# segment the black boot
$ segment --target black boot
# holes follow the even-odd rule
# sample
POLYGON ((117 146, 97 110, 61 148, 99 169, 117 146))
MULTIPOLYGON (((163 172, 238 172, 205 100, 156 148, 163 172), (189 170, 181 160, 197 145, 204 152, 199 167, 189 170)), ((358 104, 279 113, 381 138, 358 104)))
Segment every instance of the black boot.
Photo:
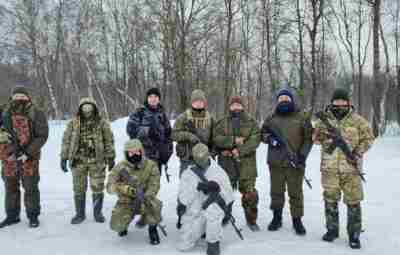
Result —
POLYGON ((117 234, 121 237, 127 236, 128 232, 129 231, 125 230, 120 232, 117 234))
POLYGON ((160 244, 160 240, 157 228, 157 225, 149 225, 148 231, 149 233, 150 244, 152 245, 156 245, 160 244))
POLYGON ((271 231, 276 231, 280 228, 282 227, 282 209, 277 209, 273 210, 273 218, 268 227, 268 230, 271 231))
POLYGON ((29 220, 29 227, 31 228, 35 228, 39 227, 40 223, 38 219, 38 215, 34 214, 36 215, 30 215, 28 216, 29 220))
POLYGON ((86 198, 83 194, 83 196, 75 196, 74 198, 76 211, 76 215, 72 218, 71 223, 71 224, 75 225, 76 224, 80 224, 86 219, 85 212, 86 202, 86 198))
POLYGON ((105 218, 102 213, 103 203, 104 198, 104 194, 100 193, 102 194, 93 194, 93 209, 94 217, 95 221, 99 223, 103 223, 105 222, 105 218))
POLYGON ((360 233, 358 232, 353 232, 355 233, 350 233, 349 236, 349 246, 353 249, 359 249, 361 248, 361 244, 359 239, 360 233))
POLYGON ((332 242, 339 237, 339 234, 338 229, 328 229, 328 231, 323 235, 322 240, 328 242, 332 242))
POLYGON ((294 218, 292 219, 293 225, 293 227, 297 235, 306 235, 306 230, 304 226, 300 217, 296 218, 294 218))
POLYGON ((20 222, 20 220, 19 216, 9 215, 0 223, 0 228, 5 228, 3 227, 10 226, 16 224, 20 222))
POLYGON ((208 242, 207 245, 207 255, 219 255, 220 253, 220 246, 219 242, 211 243, 208 242))

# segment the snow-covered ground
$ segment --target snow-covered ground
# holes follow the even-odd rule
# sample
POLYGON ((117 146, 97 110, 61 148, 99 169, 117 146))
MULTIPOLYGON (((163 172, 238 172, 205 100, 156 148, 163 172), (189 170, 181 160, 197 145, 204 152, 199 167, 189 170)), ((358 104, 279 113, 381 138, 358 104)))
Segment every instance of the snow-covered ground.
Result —
MULTIPOLYGON (((252 233, 246 228, 242 210, 240 206, 240 197, 237 193, 234 212, 238 225, 243 228, 244 242, 238 239, 231 226, 226 227, 222 248, 222 254, 250 254, 254 255, 297 254, 301 255, 318 254, 358 254, 385 255, 398 254, 400 247, 400 187, 400 138, 389 137, 378 140, 366 157, 365 168, 367 183, 365 187, 366 198, 363 204, 363 219, 365 232, 361 236, 363 247, 361 251, 354 251, 347 247, 346 220, 346 211, 344 205, 340 206, 341 226, 340 238, 333 243, 322 242, 321 237, 325 230, 320 182, 319 163, 319 149, 315 147, 308 162, 307 174, 313 181, 313 190, 309 190, 305 185, 305 214, 304 221, 308 232, 305 237, 296 236, 293 232, 287 206, 284 210, 284 227, 279 232, 268 232, 266 227, 272 217, 269 208, 269 175, 265 162, 267 146, 261 145, 258 151, 258 170, 259 176, 257 184, 261 199, 259 207, 259 221, 262 231, 258 233, 252 233)), ((173 175, 171 183, 167 183, 163 175, 160 196, 164 203, 163 216, 168 229, 168 238, 162 237, 161 246, 153 247, 148 244, 147 230, 138 230, 133 226, 129 229, 130 233, 127 238, 119 238, 116 233, 111 231, 108 224, 98 224, 93 221, 90 196, 88 198, 88 219, 80 226, 71 226, 70 220, 74 213, 71 173, 65 174, 59 168, 59 155, 62 134, 65 126, 65 122, 52 122, 49 141, 44 149, 41 164, 41 184, 42 206, 41 225, 40 229, 28 229, 25 214, 22 214, 22 223, 0 230, 0 240, 1 254, 71 254, 75 255, 94 254, 134 255, 161 254, 180 254, 176 249, 178 237, 175 227, 176 219, 175 211, 178 180, 177 175, 179 164, 176 157, 171 158, 168 171, 173 175)), ((125 132, 126 118, 113 123, 118 159, 122 157, 122 147, 127 138, 125 132)), ((109 220, 116 197, 106 196, 105 214, 109 220)), ((0 185, 0 219, 4 219, 4 185, 0 185)), ((205 254, 205 243, 188 254, 205 254)))

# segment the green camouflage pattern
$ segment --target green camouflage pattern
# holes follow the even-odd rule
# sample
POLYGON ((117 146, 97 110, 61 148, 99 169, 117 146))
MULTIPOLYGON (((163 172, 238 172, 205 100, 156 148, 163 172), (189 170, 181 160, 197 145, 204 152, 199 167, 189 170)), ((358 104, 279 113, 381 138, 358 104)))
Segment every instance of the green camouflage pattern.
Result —
POLYGON ((81 162, 78 161, 72 169, 73 183, 73 188, 74 194, 78 196, 85 195, 88 187, 88 177, 89 175, 90 187, 93 194, 102 194, 104 190, 104 185, 106 177, 106 172, 105 167, 101 168, 98 168, 98 164, 95 162, 91 163, 81 162))
POLYGON ((361 233, 362 227, 362 219, 361 206, 358 202, 358 204, 352 205, 348 205, 347 210, 347 228, 348 234, 357 233, 361 233))
POLYGON ((39 160, 34 160, 32 166, 34 173, 33 175, 25 176, 21 178, 14 176, 6 176, 2 173, 2 177, 5 184, 5 206, 6 214, 11 216, 14 215, 19 216, 21 209, 21 196, 20 185, 22 184, 24 191, 24 204, 26 211, 28 217, 37 216, 39 215, 41 210, 40 201, 39 180, 40 182, 39 169, 39 160))
POLYGON ((290 167, 286 167, 270 166, 270 194, 271 198, 270 209, 272 210, 283 209, 285 202, 285 198, 286 186, 288 191, 289 200, 291 216, 295 218, 301 218, 304 214, 304 202, 303 187, 304 169, 294 169, 290 167))
POLYGON ((255 224, 257 219, 258 211, 258 193, 255 187, 257 175, 256 156, 256 150, 260 143, 260 130, 257 124, 257 122, 246 113, 242 112, 240 119, 240 130, 233 130, 231 117, 227 116, 217 121, 213 133, 214 134, 213 139, 216 150, 218 154, 218 162, 228 175, 233 186, 236 178, 237 170, 239 171, 238 185, 239 191, 242 195, 242 206, 244 210, 247 222, 251 224, 255 224), (244 141, 243 145, 237 145, 240 155, 238 160, 232 157, 222 155, 222 151, 227 150, 234 150, 234 137, 244 137, 244 141), (235 169, 235 163, 238 169, 235 169))
MULTIPOLYGON (((74 166, 75 162, 97 164, 98 169, 103 169, 108 161, 115 158, 114 137, 109 122, 101 118, 96 114, 93 119, 87 123, 78 115, 68 123, 62 141, 61 158, 68 160, 71 166, 74 166)), ((86 98, 81 101, 80 108, 83 104, 90 103, 96 106, 95 102, 93 100, 86 98)))
POLYGON ((234 162, 235 159, 231 157, 226 157, 220 153, 224 150, 233 150, 234 146, 234 137, 244 137, 245 139, 243 145, 238 145, 237 147, 240 153, 240 162, 238 162, 240 175, 239 180, 254 179, 257 177, 256 157, 256 150, 260 143, 260 130, 256 121, 245 112, 242 112, 240 120, 241 125, 239 130, 235 134, 232 125, 231 117, 227 116, 217 121, 213 133, 213 141, 218 154, 218 162, 227 173, 232 180, 232 175, 235 171, 234 162))
POLYGON ((214 119, 208 111, 205 111, 201 114, 194 112, 190 109, 187 109, 186 111, 178 116, 174 124, 171 137, 176 143, 176 153, 178 157, 181 161, 181 172, 186 165, 184 161, 192 161, 192 150, 195 144, 196 143, 190 142, 195 139, 199 142, 203 143, 207 145, 210 151, 214 150, 213 149, 212 135, 214 124, 214 119), (194 127, 196 131, 196 135, 188 129, 188 123, 194 127))
MULTIPOLYGON (((158 165, 152 160, 144 159, 143 162, 136 166, 125 160, 122 161, 115 166, 109 175, 107 186, 108 193, 118 195, 118 200, 116 205, 112 212, 111 222, 110 225, 112 230, 119 232, 126 230, 133 219, 135 215, 141 215, 144 219, 144 224, 155 225, 161 221, 161 213, 162 203, 157 197, 160 187, 160 173, 158 169, 158 165), (136 179, 138 183, 144 190, 144 202, 140 208, 136 208, 136 198, 124 193, 121 188, 129 183, 120 176, 120 172, 125 169, 129 174, 129 175, 136 179)), ((132 187, 136 189, 138 187, 132 187)))
POLYGON ((324 200, 332 203, 340 201, 343 193, 343 202, 348 205, 356 204, 363 200, 364 196, 363 193, 363 189, 360 176, 349 173, 341 173, 325 172, 321 172, 321 181, 323 189, 323 194, 324 200))
POLYGON ((329 230, 335 230, 339 231, 339 214, 338 203, 336 202, 333 203, 325 201, 325 210, 326 228, 329 230))
POLYGON ((0 128, 0 144, 6 144, 10 143, 9 135, 8 134, 4 129, 0 128))
MULTIPOLYGON (((339 130, 352 151, 362 156, 372 145, 375 139, 371 128, 366 120, 352 110, 344 119, 340 121, 337 120, 330 111, 326 112, 329 121, 333 126, 339 130)), ((357 174, 358 170, 346 160, 346 155, 339 149, 337 147, 331 155, 326 152, 331 144, 331 142, 328 136, 328 130, 321 120, 317 119, 313 121, 314 132, 313 137, 314 142, 322 145, 321 156, 321 171, 325 172, 342 173, 348 173, 357 174)), ((361 165, 361 161, 359 165, 361 165)))

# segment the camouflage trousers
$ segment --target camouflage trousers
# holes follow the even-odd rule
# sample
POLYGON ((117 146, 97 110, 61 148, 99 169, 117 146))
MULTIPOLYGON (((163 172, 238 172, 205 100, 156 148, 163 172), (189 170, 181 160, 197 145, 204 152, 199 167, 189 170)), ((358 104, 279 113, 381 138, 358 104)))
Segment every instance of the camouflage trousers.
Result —
POLYGON ((102 194, 104 190, 105 185, 106 171, 104 167, 99 168, 99 165, 95 163, 78 163, 73 166, 72 170, 73 180, 73 188, 75 196, 81 196, 85 195, 88 187, 88 177, 90 181, 90 186, 93 194, 102 194))
MULTIPOLYGON (((361 204, 356 204, 354 205, 347 205, 347 230, 349 234, 354 233, 360 233, 362 228, 362 223, 361 204)), ((339 231, 339 216, 338 203, 336 202, 332 203, 325 200, 325 208, 326 226, 328 230, 339 231)))
POLYGON ((351 173, 338 173, 325 171, 321 171, 321 181, 323 189, 323 196, 325 201, 333 203, 340 201, 343 192, 343 200, 345 204, 350 205, 355 205, 360 203, 363 199, 363 191, 362 186, 361 179, 358 175, 351 173))
POLYGON ((128 229, 129 225, 136 215, 141 215, 144 220, 144 223, 150 225, 158 225, 161 221, 161 214, 162 202, 156 198, 154 198, 150 201, 146 200, 139 210, 132 204, 118 201, 114 209, 113 208, 110 224, 111 229, 116 232, 120 232, 128 229))
POLYGON ((21 183, 24 190, 24 204, 28 218, 40 215, 41 208, 40 203, 40 198, 39 183, 40 179, 39 172, 39 160, 29 160, 22 164, 22 170, 21 175, 16 175, 16 161, 6 161, 2 161, 2 178, 5 184, 5 204, 6 214, 10 216, 19 216, 21 209, 21 191, 20 189, 21 183))
POLYGON ((245 215, 247 222, 251 224, 255 224, 257 220, 258 214, 258 203, 259 201, 258 192, 255 187, 256 183, 256 178, 250 178, 248 179, 239 179, 239 191, 242 195, 241 201, 243 209, 244 209, 245 215))
POLYGON ((281 209, 284 208, 286 187, 288 191, 290 208, 291 216, 295 218, 303 217, 304 213, 304 205, 303 186, 304 170, 300 169, 295 169, 287 167, 278 167, 270 165, 270 192, 271 200, 270 209, 273 210, 281 209))

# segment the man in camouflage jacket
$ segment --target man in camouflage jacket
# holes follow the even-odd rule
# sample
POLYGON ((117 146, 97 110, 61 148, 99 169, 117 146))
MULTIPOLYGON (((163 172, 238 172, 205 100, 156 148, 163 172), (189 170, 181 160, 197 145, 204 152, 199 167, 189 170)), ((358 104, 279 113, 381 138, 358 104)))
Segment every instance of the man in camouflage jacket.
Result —
POLYGON ((160 239, 158 234, 157 227, 161 220, 161 211, 162 205, 161 201, 156 198, 160 188, 160 175, 157 163, 145 157, 144 149, 139 139, 137 139, 127 141, 124 148, 125 159, 117 164, 112 170, 109 175, 107 186, 107 191, 111 194, 115 194, 119 197, 116 205, 112 212, 111 222, 110 225, 112 230, 117 232, 121 237, 127 235, 127 230, 135 215, 141 215, 145 224, 149 225, 148 231, 151 245, 156 245, 160 243, 160 239))
POLYGON ((78 112, 75 118, 68 123, 63 136, 61 154, 61 168, 64 172, 68 172, 67 161, 72 169, 74 198, 76 214, 71 220, 71 224, 80 224, 85 220, 86 216, 85 212, 86 202, 87 180, 89 176, 92 193, 95 221, 101 223, 105 221, 102 211, 104 196, 104 185, 106 174, 106 165, 110 171, 114 165, 115 156, 114 141, 113 134, 109 122, 101 117, 95 101, 90 98, 83 98, 80 103, 78 112))
POLYGON ((0 228, 20 222, 21 199, 20 184, 21 182, 24 189, 24 202, 30 227, 39 227, 39 222, 38 217, 41 211, 40 200, 39 182, 40 178, 39 171, 39 162, 41 154, 41 149, 47 141, 49 132, 47 119, 44 113, 33 104, 31 96, 27 88, 19 86, 13 89, 11 100, 5 107, 1 117, 2 129, 0 132, 3 139, 3 152, 0 152, 2 156, 2 175, 5 185, 5 207, 7 216, 5 220, 0 223, 0 228))
POLYGON ((263 124, 261 133, 262 141, 268 145, 268 157, 267 161, 270 171, 270 191, 271 201, 270 208, 273 212, 273 218, 268 227, 268 231, 277 231, 282 225, 282 215, 285 199, 285 191, 287 186, 289 198, 290 208, 294 231, 299 235, 305 235, 306 231, 301 219, 304 214, 303 181, 305 172, 306 160, 312 147, 312 128, 309 114, 299 110, 295 102, 294 96, 292 92, 289 88, 281 88, 277 95, 277 105, 272 114, 266 118, 263 124), (281 144, 283 139, 287 144, 281 144), (290 152, 294 156, 289 156, 290 152))
POLYGON ((242 195, 242 203, 249 228, 254 231, 260 230, 257 224, 258 208, 258 193, 255 187, 257 175, 256 156, 256 150, 260 142, 260 130, 256 121, 247 113, 243 109, 242 99, 238 96, 233 96, 230 101, 230 111, 229 115, 217 121, 213 133, 214 137, 213 139, 216 150, 218 154, 218 162, 227 173, 230 179, 233 188, 239 187, 239 190, 242 195))
POLYGON ((193 90, 191 97, 191 108, 186 110, 185 112, 179 115, 175 122, 172 133, 172 139, 177 142, 176 149, 176 153, 180 160, 180 176, 183 170, 187 169, 187 167, 193 163, 192 150, 195 145, 200 142, 207 145, 210 151, 213 149, 212 134, 214 123, 214 119, 211 114, 207 111, 207 101, 204 92, 201 90, 193 90))
POLYGON ((334 93, 331 100, 331 105, 322 113, 328 120, 331 125, 339 130, 345 141, 349 146, 353 157, 348 158, 340 148, 336 146, 332 153, 330 150, 333 140, 332 136, 324 122, 317 118, 313 125, 314 129, 313 138, 314 142, 321 145, 321 178, 323 190, 323 195, 325 203, 325 212, 327 232, 323 237, 324 241, 333 242, 339 235, 339 219, 338 202, 343 194, 344 202, 347 206, 347 230, 349 237, 349 244, 351 248, 359 249, 361 247, 359 237, 362 229, 361 220, 361 205, 360 203, 363 199, 363 193, 360 172, 362 165, 362 157, 372 145, 374 138, 372 131, 367 121, 355 112, 350 102, 349 96, 346 90, 341 89, 337 89, 334 93))

